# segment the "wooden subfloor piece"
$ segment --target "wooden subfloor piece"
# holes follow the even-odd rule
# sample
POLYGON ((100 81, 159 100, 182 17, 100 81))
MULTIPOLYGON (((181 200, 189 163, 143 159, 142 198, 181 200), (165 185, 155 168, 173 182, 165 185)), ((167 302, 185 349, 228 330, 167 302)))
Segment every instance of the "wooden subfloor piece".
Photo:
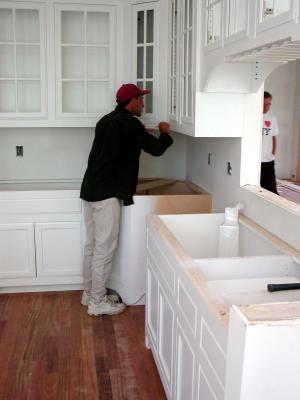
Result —
POLYGON ((123 314, 113 316, 91 317, 86 314, 86 308, 80 304, 81 292, 68 292, 5 294, 0 294, 0 400, 143 400, 166 399, 151 352, 144 347, 144 306, 128 307, 123 314))

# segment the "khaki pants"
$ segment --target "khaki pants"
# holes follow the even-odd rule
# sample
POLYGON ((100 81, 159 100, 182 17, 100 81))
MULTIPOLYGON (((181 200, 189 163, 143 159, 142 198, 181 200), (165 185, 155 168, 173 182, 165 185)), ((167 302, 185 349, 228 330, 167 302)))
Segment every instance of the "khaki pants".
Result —
POLYGON ((119 233, 121 205, 119 199, 115 198, 111 198, 102 201, 94 202, 83 201, 84 217, 87 237, 84 252, 84 263, 83 267, 84 285, 84 289, 91 299, 94 304, 98 304, 102 300, 106 293, 106 282, 109 276, 111 270, 113 257, 117 246, 119 233))

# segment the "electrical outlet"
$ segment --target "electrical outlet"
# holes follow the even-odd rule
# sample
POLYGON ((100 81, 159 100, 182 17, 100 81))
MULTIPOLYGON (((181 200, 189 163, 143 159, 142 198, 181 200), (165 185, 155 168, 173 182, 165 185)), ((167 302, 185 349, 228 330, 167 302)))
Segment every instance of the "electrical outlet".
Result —
POLYGON ((16 146, 16 156, 19 157, 23 157, 24 152, 23 151, 23 146, 16 146))
POLYGON ((211 153, 208 153, 208 165, 211 165, 211 153))
POLYGON ((230 162, 227 162, 227 173, 228 175, 232 175, 232 167, 230 162))

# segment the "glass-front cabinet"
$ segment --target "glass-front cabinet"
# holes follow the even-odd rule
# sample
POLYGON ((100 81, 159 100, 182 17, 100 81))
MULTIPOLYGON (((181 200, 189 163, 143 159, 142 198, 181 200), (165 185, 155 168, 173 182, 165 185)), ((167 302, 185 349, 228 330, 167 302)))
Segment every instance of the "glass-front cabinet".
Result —
POLYGON ((158 54, 157 25, 157 3, 153 2, 148 3, 132 5, 133 30, 132 34, 133 42, 133 81, 142 89, 146 89, 151 91, 151 93, 144 97, 144 120, 150 122, 156 113, 158 104, 157 103, 158 77, 158 54))
POLYGON ((206 0, 206 38, 205 42, 207 49, 214 49, 221 46, 222 42, 222 24, 223 0, 206 0))
POLYGON ((226 21, 225 38, 225 44, 235 40, 239 40, 247 36, 248 36, 249 12, 249 4, 250 0, 226 0, 226 18, 225 23, 226 21))
POLYGON ((108 6, 92 6, 56 5, 56 48, 57 52, 56 77, 56 117, 69 117, 76 116, 83 117, 98 116, 112 109, 114 105, 114 70, 115 66, 114 59, 115 40, 114 35, 114 9, 108 6))
POLYGON ((176 124, 191 126, 194 120, 195 75, 194 77, 195 65, 195 25, 196 17, 195 12, 196 8, 195 4, 195 0, 170 0, 169 5, 169 13, 170 17, 169 30, 169 66, 168 89, 168 112, 170 120, 176 124))
POLYGON ((30 3, 21 3, 10 1, 10 2, 0 2, 0 118, 31 118, 44 117, 46 113, 45 94, 45 42, 44 33, 42 27, 44 23, 44 9, 42 4, 30 3))
POLYGON ((295 7, 296 9, 296 0, 258 0, 258 7, 257 14, 258 18, 257 23, 257 30, 258 32, 266 30, 271 28, 277 25, 287 22, 296 18, 295 7))

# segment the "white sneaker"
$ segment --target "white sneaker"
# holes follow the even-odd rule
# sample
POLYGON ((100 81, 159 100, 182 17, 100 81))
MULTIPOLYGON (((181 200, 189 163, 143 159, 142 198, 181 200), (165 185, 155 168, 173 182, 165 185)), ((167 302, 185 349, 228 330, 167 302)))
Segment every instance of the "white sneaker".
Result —
POLYGON ((122 303, 116 303, 110 302, 106 295, 99 304, 94 304, 91 300, 89 304, 87 312, 90 315, 105 315, 103 314, 109 315, 113 315, 118 314, 124 311, 126 306, 122 303))
MULTIPOLYGON (((84 291, 83 291, 81 299, 81 304, 84 306, 88 306, 90 302, 90 296, 84 291)), ((109 301, 113 303, 120 303, 120 300, 118 295, 116 294, 108 294, 110 295, 106 295, 106 296, 108 300, 109 301)))

